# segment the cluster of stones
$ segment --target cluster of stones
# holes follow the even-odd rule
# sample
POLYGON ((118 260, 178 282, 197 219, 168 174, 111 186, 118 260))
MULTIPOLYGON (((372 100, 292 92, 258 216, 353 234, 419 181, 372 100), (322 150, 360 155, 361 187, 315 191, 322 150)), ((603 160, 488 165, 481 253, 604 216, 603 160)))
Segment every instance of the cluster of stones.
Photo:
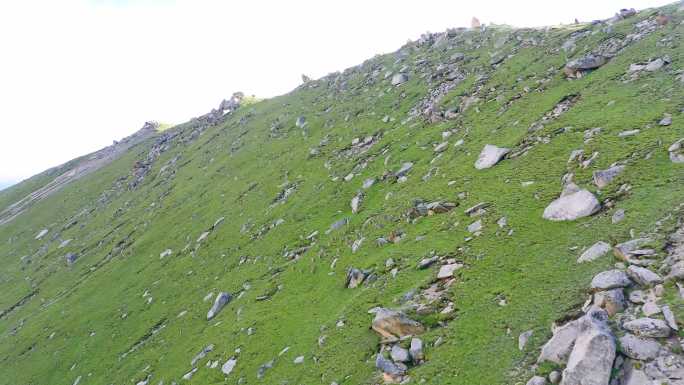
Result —
MULTIPOLYGON (((684 226, 671 236, 671 245, 668 257, 654 270, 658 264, 656 251, 647 247, 653 241, 648 238, 638 238, 617 245, 612 249, 615 256, 620 260, 613 269, 596 274, 591 282, 591 296, 583 307, 584 316, 561 325, 553 325, 553 335, 543 347, 537 362, 541 363, 548 362, 565 368, 561 371, 555 370, 545 377, 536 376, 528 381, 527 385, 543 385, 548 383, 566 385, 625 385, 682 384, 684 380, 684 357, 681 353, 682 342, 677 335, 679 328, 673 312, 668 305, 661 304, 665 291, 664 283, 668 280, 676 281, 684 278, 684 226)), ((606 252, 607 243, 599 242, 584 252, 578 261, 592 260, 596 256, 606 252)))

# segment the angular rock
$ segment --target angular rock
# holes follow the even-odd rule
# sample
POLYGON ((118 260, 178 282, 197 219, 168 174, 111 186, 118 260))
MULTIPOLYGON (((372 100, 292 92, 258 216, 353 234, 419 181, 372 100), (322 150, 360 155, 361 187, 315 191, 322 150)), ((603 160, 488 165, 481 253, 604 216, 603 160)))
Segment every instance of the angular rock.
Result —
POLYGON ((629 261, 630 257, 632 257, 635 250, 639 250, 643 246, 653 241, 649 238, 638 238, 632 240, 615 245, 613 249, 613 252, 616 257, 625 261, 629 261))
POLYGON ((411 339, 409 351, 411 359, 415 363, 421 363, 424 359, 423 347, 423 343, 421 339, 415 337, 411 339))
POLYGON ((402 362, 402 363, 410 361, 409 352, 408 350, 403 348, 397 344, 398 345, 393 345, 390 352, 390 355, 393 361, 398 362, 402 362))
POLYGON ((627 269, 627 274, 637 283, 642 286, 650 287, 659 284, 663 283, 663 278, 659 275, 646 268, 638 266, 632 265, 627 269))
POLYGON ((595 260, 603 256, 610 251, 611 251, 612 247, 611 245, 603 241, 598 241, 587 249, 587 250, 583 252, 577 260, 578 263, 590 262, 595 260))
POLYGON ((382 336, 388 338, 404 337, 410 335, 417 335, 424 332, 424 328, 422 324, 407 317, 404 313, 384 308, 377 308, 373 310, 375 312, 375 316, 372 322, 372 329, 374 330, 382 336))
POLYGON ((412 168, 414 164, 411 162, 404 162, 398 171, 394 173, 395 177, 399 178, 400 177, 405 176, 412 168))
POLYGON ((619 339, 623 354, 631 358, 638 360, 650 360, 656 358, 661 348, 661 346, 656 340, 648 338, 638 337, 632 334, 626 334, 619 339))
POLYGON ((442 279, 449 278, 453 277, 453 272, 463 267, 463 264, 459 263, 452 263, 454 264, 450 264, 442 265, 437 275, 437 279, 442 279))
POLYGON ((602 56, 590 54, 585 56, 571 61, 566 64, 566 68, 574 70, 588 70, 598 68, 606 63, 606 58, 602 56))
POLYGON ((440 259, 439 258, 438 256, 434 256, 429 258, 424 258, 419 262, 418 267, 420 269, 424 269, 430 266, 440 259))
POLYGON ((49 230, 47 229, 42 229, 35 237, 34 239, 37 240, 41 239, 43 237, 47 234, 49 230))
POLYGON ((525 384, 528 385, 546 385, 547 383, 546 379, 544 377, 538 376, 534 376, 525 384))
POLYGON ((196 368, 196 364, 205 357, 208 353, 212 352, 214 348, 214 344, 210 344, 201 350, 191 361, 191 366, 196 368))
POLYGON ((472 223, 467 227, 467 231, 471 233, 475 233, 481 230, 483 226, 482 227, 482 222, 481 220, 477 220, 477 221, 472 223))
POLYGON ((526 345, 530 337, 532 336, 533 332, 532 330, 528 330, 528 331, 521 333, 518 338, 518 348, 521 352, 522 351, 526 345))
POLYGON ((561 385, 609 385, 613 364, 616 354, 616 345, 615 340, 606 322, 607 314, 602 310, 593 309, 580 320, 579 333, 562 377, 561 385))
POLYGON ((377 368, 383 372, 383 373, 388 375, 395 379, 404 375, 405 369, 397 364, 387 359, 381 354, 377 354, 375 363, 377 368))
POLYGON ((639 336, 657 338, 668 337, 672 331, 665 321, 651 318, 640 318, 624 323, 623 328, 639 336))
POLYGON ((666 305, 662 307, 662 312, 666 322, 669 327, 674 330, 677 331, 679 330, 674 314, 668 305, 666 305))
POLYGON ((623 288, 629 286, 631 282, 628 276, 625 272, 618 270, 610 270, 599 273, 592 279, 590 287, 591 287, 592 291, 598 291, 614 289, 619 288, 623 288))
POLYGON ((237 359, 233 357, 228 360, 222 365, 221 370, 225 375, 229 375, 233 370, 235 367, 237 363, 237 359))
POLYGON ((69 265, 73 265, 76 261, 78 258, 78 256, 74 253, 73 253, 70 252, 65 255, 65 260, 68 266, 69 265))
POLYGON ((550 373, 549 374, 549 382, 552 384, 556 384, 560 383, 562 377, 560 372, 556 370, 555 370, 550 373))
POLYGON ((670 159, 673 163, 684 163, 684 137, 675 142, 668 148, 670 159))
POLYGON ((393 76, 391 80, 391 85, 396 86, 402 84, 408 81, 409 79, 408 75, 404 73, 398 73, 393 76))
POLYGON ((355 288, 361 285, 366 277, 366 273, 361 270, 354 268, 350 268, 347 273, 345 286, 348 288, 355 288))
POLYGON ((226 292, 220 292, 216 297, 213 305, 207 314, 207 320, 210 320, 215 317, 232 298, 230 294, 226 292))
POLYGON ((615 211, 611 218, 611 222, 612 224, 616 224, 624 220, 625 216, 625 210, 623 209, 619 209, 615 211))
POLYGON ((579 190, 579 191, 562 196, 549 204, 544 211, 542 218, 553 221, 564 221, 573 220, 591 215, 597 212, 601 206, 599 202, 593 194, 587 190, 579 190))
POLYGON ((357 195, 353 197, 350 203, 351 208, 353 213, 355 214, 359 212, 360 210, 361 203, 363 196, 359 194, 357 194, 357 195))
POLYGON ((295 126, 299 128, 304 128, 306 125, 307 124, 306 119, 304 116, 300 116, 296 119, 295 126))
POLYGON ((486 169, 491 167, 498 163, 506 154, 510 152, 510 149, 506 148, 501 148, 494 145, 487 144, 482 150, 475 164, 475 169, 486 169))
POLYGON ((593 300, 593 304, 605 310, 609 316, 613 316, 618 313, 622 312, 625 308, 625 299, 623 289, 619 288, 605 291, 600 291, 594 294, 593 300))
POLYGON ((614 166, 604 170, 595 171, 593 174, 593 180, 595 184, 598 188, 603 188, 607 186, 617 176, 624 171, 625 167, 626 166, 620 165, 614 166))
POLYGON ((567 362, 579 332, 579 320, 575 320, 569 322, 564 325, 559 327, 554 330, 553 335, 542 348, 540 355, 537 362, 541 363, 546 361, 555 363, 561 365, 567 362))

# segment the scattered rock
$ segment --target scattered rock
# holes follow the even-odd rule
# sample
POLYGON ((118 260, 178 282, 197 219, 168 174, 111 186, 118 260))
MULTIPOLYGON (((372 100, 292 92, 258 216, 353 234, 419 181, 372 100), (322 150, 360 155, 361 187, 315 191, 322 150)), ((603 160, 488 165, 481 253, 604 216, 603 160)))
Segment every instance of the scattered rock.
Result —
POLYGON ((546 379, 544 377, 538 376, 534 376, 525 384, 528 385, 546 385, 547 383, 546 379))
POLYGON ((663 117, 659 122, 658 124, 661 126, 670 126, 672 123, 672 116, 673 115, 665 113, 663 117))
POLYGON ((73 253, 70 252, 65 255, 65 260, 68 266, 69 265, 73 265, 76 261, 78 258, 78 256, 74 253, 73 253))
POLYGON ((304 356, 297 356, 293 361, 294 364, 303 364, 304 362, 304 356))
POLYGON ((654 339, 638 337, 632 334, 626 334, 619 339, 623 354, 631 358, 638 360, 650 360, 656 358, 661 348, 660 344, 654 339))
POLYGON ((220 292, 216 297, 213 305, 207 314, 207 320, 210 320, 215 317, 232 298, 230 294, 226 292, 220 292))
POLYGON ((607 62, 606 58, 600 55, 590 54, 583 57, 570 61, 565 65, 564 72, 568 77, 577 77, 581 76, 584 72, 598 68, 602 66, 607 62))
POLYGON ((424 331, 424 327, 418 322, 407 317, 404 313, 384 308, 376 308, 372 310, 375 314, 375 316, 372 322, 372 329, 374 330, 382 336, 389 339, 411 335, 416 335, 420 334, 424 331))
POLYGON ((670 160, 674 163, 684 163, 684 138, 677 141, 671 145, 668 149, 670 160))
POLYGON ((625 210, 623 209, 617 209, 611 218, 611 222, 612 224, 616 224, 624 220, 625 216, 625 210))
POLYGON ((350 268, 347 273, 345 286, 348 288, 355 288, 361 285, 366 278, 366 274, 364 271, 354 268, 350 268))
POLYGON ((648 318, 640 318, 624 323, 623 328, 639 336, 657 338, 670 336, 671 328, 666 324, 666 322, 658 319, 648 318))
POLYGON ((397 382, 405 373, 405 368, 387 359, 381 354, 377 354, 376 359, 376 367, 383 372, 388 382, 397 382))
POLYGON ((47 234, 49 230, 47 229, 42 229, 35 237, 34 239, 37 240, 41 239, 43 237, 47 234))
POLYGON ((409 352, 408 350, 403 348, 397 344, 398 345, 393 345, 390 352, 390 355, 393 361, 405 363, 410 361, 409 352))
POLYGON ((597 274, 592 280, 590 286, 593 291, 597 291, 608 290, 618 288, 623 288, 629 286, 631 282, 627 274, 620 270, 609 270, 597 274))
POLYGON ((553 331, 553 335, 542 348, 540 355, 537 362, 541 363, 546 361, 555 363, 560 365, 565 363, 569 357, 579 332, 579 320, 575 320, 569 322, 564 325, 557 328, 553 331))
POLYGON ((160 259, 171 255, 172 254, 172 250, 171 249, 167 249, 160 253, 160 259))
POLYGON ((651 287, 663 283, 663 278, 657 274, 646 268, 638 266, 632 265, 627 269, 627 274, 637 283, 642 286, 651 287))
POLYGON ((587 250, 583 252, 577 260, 578 263, 590 262, 595 260, 603 256, 610 251, 611 251, 612 247, 611 245, 603 241, 598 241, 587 249, 587 250))
POLYGON ((549 204, 544 211, 543 218, 553 221, 562 221, 573 220, 591 215, 597 212, 601 206, 599 202, 593 194, 587 190, 583 189, 566 195, 563 195, 549 204))
POLYGON ((410 356, 414 363, 418 364, 424 360, 423 346, 423 342, 420 338, 412 337, 409 350, 410 356))
POLYGON ((437 275, 437 279, 442 279, 449 278, 453 277, 454 272, 459 269, 463 267, 463 264, 459 263, 452 263, 454 264, 450 264, 442 265, 437 275))
POLYGON ((494 145, 487 144, 483 149, 480 154, 475 164, 475 169, 486 169, 491 167, 498 163, 506 154, 510 152, 510 149, 506 148, 501 148, 494 145))
POLYGON ((612 289, 613 290, 600 291, 594 294, 593 299, 593 304, 605 310, 611 317, 625 309, 625 299, 623 290, 622 288, 612 289))
POLYGON ((607 186, 614 178, 624 171, 625 166, 619 165, 618 166, 614 166, 604 170, 595 171, 593 174, 593 178, 595 185, 599 188, 603 188, 607 186))
POLYGON ((662 307, 662 312, 666 322, 669 327, 674 330, 677 331, 679 330, 674 314, 668 305, 666 305, 662 307))
POLYGON ((521 333, 518 338, 518 347, 520 351, 524 350, 524 348, 526 345, 529 339, 532 335, 533 334, 533 330, 528 330, 528 331, 521 333))
POLYGON ((228 360, 222 365, 221 370, 225 375, 229 375, 233 370, 235 367, 237 363, 237 359, 233 357, 228 360))
POLYGON ((363 194, 357 194, 357 195, 353 197, 350 203, 351 209, 352 209, 352 213, 357 214, 360 210, 360 206, 363 198, 363 194))
POLYGON ((404 73, 398 73, 393 76, 391 80, 391 84, 394 86, 397 86, 404 83, 408 81, 409 79, 408 75, 404 73))
POLYGON ((191 361, 191 366, 196 368, 196 364, 205 357, 208 353, 212 352, 214 348, 214 344, 210 344, 201 350, 191 361))
POLYGON ((593 309, 580 319, 579 333, 562 376, 561 385, 609 385, 613 364, 616 354, 616 345, 615 340, 606 322, 608 316, 603 310, 593 309))

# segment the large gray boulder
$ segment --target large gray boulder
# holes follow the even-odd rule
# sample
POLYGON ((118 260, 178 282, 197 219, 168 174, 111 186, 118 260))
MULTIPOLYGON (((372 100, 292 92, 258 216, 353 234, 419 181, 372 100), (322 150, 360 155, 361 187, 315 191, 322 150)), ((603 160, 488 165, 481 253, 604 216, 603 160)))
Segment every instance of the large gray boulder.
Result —
POLYGON ((475 169, 486 169, 491 167, 498 163, 511 149, 498 147, 494 145, 486 144, 482 150, 475 164, 475 169))
POLYGON ((207 316, 207 320, 210 320, 215 317, 232 298, 230 294, 226 292, 220 292, 215 299, 214 303, 210 310, 208 311, 207 316))
POLYGON ((579 333, 563 374, 561 385, 609 385, 611 374, 616 353, 616 346, 615 339, 606 322, 608 315, 602 310, 593 308, 580 320, 579 333))
POLYGON ((543 218, 552 221, 564 221, 573 220, 591 215, 597 212, 601 207, 599 202, 595 196, 587 190, 583 189, 581 190, 564 195, 553 201, 546 208, 543 213, 543 218))

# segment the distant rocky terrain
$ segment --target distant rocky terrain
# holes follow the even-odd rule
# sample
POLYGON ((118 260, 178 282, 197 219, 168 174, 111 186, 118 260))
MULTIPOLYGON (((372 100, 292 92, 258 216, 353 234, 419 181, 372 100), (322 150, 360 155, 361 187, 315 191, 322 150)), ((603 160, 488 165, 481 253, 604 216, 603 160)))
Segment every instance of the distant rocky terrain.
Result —
POLYGON ((374 57, 357 66, 316 79, 302 75, 302 84, 288 94, 260 101, 237 92, 204 115, 163 131, 152 121, 132 135, 101 150, 43 172, 0 193, 0 384, 122 384, 145 385, 218 384, 361 384, 684 385, 684 117, 684 5, 680 2, 656 9, 622 9, 609 19, 536 29, 483 24, 474 17, 470 27, 425 34, 392 53, 374 57))

